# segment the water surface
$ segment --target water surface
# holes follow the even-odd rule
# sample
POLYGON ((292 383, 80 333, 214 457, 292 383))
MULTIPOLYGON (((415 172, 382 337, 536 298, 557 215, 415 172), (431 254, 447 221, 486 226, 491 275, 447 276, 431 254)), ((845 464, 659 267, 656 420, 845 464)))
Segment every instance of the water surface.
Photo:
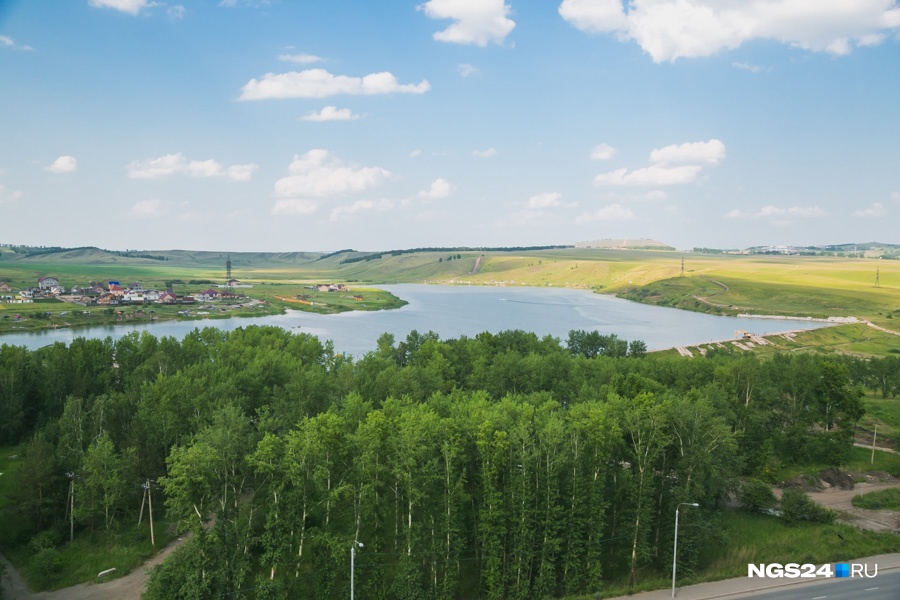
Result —
POLYGON ((0 335, 0 343, 19 345, 34 349, 59 341, 67 343, 76 337, 116 339, 132 331, 149 331, 158 337, 171 336, 180 339, 196 327, 216 327, 227 331, 250 325, 273 325, 315 335, 324 340, 332 340, 336 351, 358 356, 374 349, 379 336, 387 331, 401 341, 414 329, 422 333, 433 330, 443 339, 475 335, 483 331, 497 332, 512 329, 532 331, 540 336, 549 335, 565 340, 572 329, 596 330, 605 335, 612 334, 627 340, 643 340, 651 350, 733 339, 736 330, 747 330, 761 335, 783 331, 823 327, 824 323, 800 319, 773 321, 749 318, 724 317, 641 304, 583 290, 520 287, 440 286, 404 284, 380 286, 410 303, 401 309, 366 312, 360 311, 328 315, 291 311, 284 315, 192 321, 170 321, 130 325, 105 326, 0 335))

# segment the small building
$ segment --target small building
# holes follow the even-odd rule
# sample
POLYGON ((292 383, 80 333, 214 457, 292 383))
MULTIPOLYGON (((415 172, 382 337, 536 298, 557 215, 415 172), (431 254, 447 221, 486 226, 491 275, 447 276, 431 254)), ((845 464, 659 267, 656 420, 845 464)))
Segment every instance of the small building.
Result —
POLYGON ((4 282, 0 282, 0 293, 8 293, 13 291, 11 286, 8 283, 4 282))
POLYGON ((177 296, 171 292, 167 291, 159 295, 158 302, 162 304, 175 304, 177 301, 177 296))
POLYGON ((55 277, 50 276, 46 277, 42 277, 38 279, 38 288, 42 291, 50 291, 54 288, 59 288, 59 280, 55 277))
POLYGON ((139 282, 133 282, 129 287, 131 291, 136 292, 141 292, 145 291, 145 288, 143 283, 139 282))

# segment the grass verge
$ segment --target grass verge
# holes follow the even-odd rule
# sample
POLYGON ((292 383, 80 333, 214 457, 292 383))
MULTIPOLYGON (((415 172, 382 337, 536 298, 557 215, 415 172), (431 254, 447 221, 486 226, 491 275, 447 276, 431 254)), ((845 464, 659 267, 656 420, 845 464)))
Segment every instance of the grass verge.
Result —
MULTIPOLYGON (((821 525, 806 523, 789 526, 777 517, 752 514, 735 510, 725 510, 717 516, 718 524, 727 541, 725 547, 708 547, 701 557, 702 567, 693 574, 678 578, 678 587, 746 576, 748 563, 802 563, 825 564, 900 551, 900 535, 865 531, 843 524, 821 525)), ((671 585, 670 572, 646 574, 637 585, 629 589, 626 581, 612 583, 601 592, 604 598, 624 596, 647 590, 664 589, 671 585)), ((569 596, 564 600, 590 600, 597 596, 569 596)))
POLYGON ((900 489, 889 489, 870 493, 861 496, 855 496, 852 500, 853 507, 872 510, 900 510, 900 489))

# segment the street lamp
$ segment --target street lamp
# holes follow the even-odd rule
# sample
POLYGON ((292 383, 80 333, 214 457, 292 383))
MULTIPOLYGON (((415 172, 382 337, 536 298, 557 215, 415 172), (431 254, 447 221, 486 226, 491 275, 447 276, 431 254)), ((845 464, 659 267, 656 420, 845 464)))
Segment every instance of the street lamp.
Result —
POLYGON ((699 504, 695 503, 684 503, 680 503, 676 508, 675 519, 675 531, 674 542, 673 557, 672 580, 672 598, 676 597, 675 596, 676 567, 677 551, 678 525, 679 510, 680 506, 686 505, 687 506, 699 507, 699 504))
POLYGON ((350 558, 351 566, 350 593, 350 600, 354 600, 354 594, 355 556, 357 549, 357 547, 360 548, 364 547, 363 543, 355 540, 351 546, 350 558))

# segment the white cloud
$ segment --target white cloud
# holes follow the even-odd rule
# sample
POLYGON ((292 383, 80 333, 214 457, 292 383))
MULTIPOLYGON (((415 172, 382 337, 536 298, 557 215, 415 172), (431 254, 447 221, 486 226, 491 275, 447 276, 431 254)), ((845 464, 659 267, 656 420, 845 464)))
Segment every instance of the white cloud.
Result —
POLYGON ((479 73, 479 69, 471 64, 460 64, 458 67, 460 75, 463 77, 468 77, 479 73))
POLYGON ((442 178, 438 178, 432 182, 428 190, 421 191, 417 194, 417 198, 427 200, 444 199, 451 195, 456 188, 453 184, 442 178))
POLYGON ((320 122, 331 121, 346 121, 359 119, 360 115, 353 114, 351 110, 346 108, 340 109, 334 106, 326 106, 319 111, 310 113, 300 119, 304 121, 320 122))
POLYGON ((591 152, 590 158, 593 160, 609 160, 616 154, 617 150, 608 144, 603 143, 594 147, 591 152))
POLYGON ((393 208, 394 204, 389 200, 383 199, 378 201, 368 200, 359 200, 349 205, 340 206, 333 208, 329 216, 329 221, 336 221, 341 219, 342 217, 351 215, 361 211, 370 210, 384 211, 393 208))
POLYGON ((627 28, 627 22, 621 0, 563 0, 558 10, 559 14, 567 21, 578 29, 590 33, 603 33, 620 31, 627 28))
POLYGON ((725 146, 720 140, 712 139, 707 142, 686 143, 679 145, 672 145, 659 149, 654 149, 650 155, 651 162, 665 165, 680 164, 694 164, 703 163, 715 165, 727 156, 725 146))
POLYGON ((415 158, 421 156, 422 152, 422 150, 420 149, 416 149, 412 151, 407 155, 411 158, 415 158))
POLYGON ((691 183, 698 179, 704 166, 717 164, 726 157, 725 145, 717 139, 712 139, 707 142, 686 143, 679 145, 672 145, 652 150, 649 157, 652 165, 631 171, 625 168, 598 175, 592 180, 595 186, 659 186, 691 183))
POLYGON ((7 204, 11 204, 18 201, 22 195, 21 191, 9 189, 7 186, 0 184, 0 205, 7 204))
POLYGON ((289 167, 289 175, 275 182, 275 196, 281 198, 320 198, 358 193, 377 186, 391 176, 390 172, 380 167, 360 167, 346 165, 329 151, 321 149, 313 149, 302 155, 295 155, 289 167))
POLYGON ((418 7, 431 19, 451 19, 456 21, 445 29, 432 35, 438 41, 461 44, 469 44, 484 47, 489 43, 501 44, 515 26, 515 22, 507 18, 511 8, 504 0, 429 0, 418 7))
POLYGON ((647 193, 645 197, 648 200, 655 201, 659 201, 664 200, 668 198, 668 194, 664 191, 660 190, 654 190, 647 193))
POLYGON ((734 209, 728 212, 724 217, 728 219, 745 219, 750 218, 754 219, 767 218, 774 219, 795 218, 816 218, 826 216, 827 213, 821 208, 817 206, 795 206, 787 208, 783 208, 772 205, 766 205, 756 211, 743 211, 738 209, 734 209))
POLYGON ((0 35, 0 47, 8 48, 14 50, 21 50, 30 51, 34 49, 31 46, 27 45, 20 45, 16 44, 13 38, 4 35, 0 35))
POLYGON ((489 149, 479 151, 479 150, 472 151, 472 155, 477 158, 488 158, 493 157, 497 155, 497 150, 493 147, 487 148, 489 149))
POLYGON ((770 68, 760 66, 747 63, 739 62, 734 62, 731 66, 737 69, 748 71, 752 73, 759 73, 770 70, 770 68))
POLYGON ((599 186, 605 185, 610 186, 654 186, 683 184, 695 181, 703 168, 696 165, 686 165, 671 167, 656 165, 630 171, 624 168, 596 176, 593 181, 594 185, 599 186))
POLYGON ((422 94, 430 90, 430 84, 425 80, 417 84, 400 84, 394 75, 389 72, 372 73, 361 78, 341 75, 334 75, 323 69, 309 69, 299 72, 295 71, 279 74, 267 73, 260 79, 252 79, 243 86, 240 100, 250 100, 296 98, 322 98, 335 95, 369 95, 399 93, 422 94))
POLYGON ((887 35, 900 29, 900 9, 895 0, 751 0, 744 1, 700 0, 630 0, 627 12, 621 0, 563 0, 559 8, 560 15, 576 28, 589 33, 614 33, 620 40, 634 40, 656 62, 671 61, 681 57, 700 57, 735 48, 753 40, 772 40, 807 50, 828 52, 837 55, 848 54, 854 46, 869 46, 881 43, 887 35))
POLYGON ((74 157, 67 155, 63 155, 54 160, 53 163, 43 169, 51 173, 60 174, 72 173, 77 171, 77 161, 74 157))
POLYGON ((174 5, 167 8, 166 12, 169 17, 174 20, 182 20, 186 13, 186 10, 184 6, 180 5, 174 5))
POLYGON ((876 202, 867 208, 858 210, 853 212, 853 215, 857 217, 882 217, 888 214, 886 207, 882 203, 876 202))
POLYGON ((155 179, 167 177, 178 174, 183 174, 198 178, 221 178, 239 182, 245 182, 250 181, 254 172, 258 169, 258 165, 251 163, 234 165, 226 167, 216 161, 211 159, 203 161, 188 161, 182 153, 175 153, 156 158, 139 161, 133 161, 126 166, 129 178, 140 179, 155 179))
POLYGON ((304 64, 309 64, 319 62, 325 59, 315 55, 300 53, 302 54, 283 54, 278 56, 278 59, 282 61, 304 64))
POLYGON ((134 15, 138 15, 142 9, 146 8, 153 5, 145 0, 89 0, 88 5, 95 8, 108 8, 134 15))
POLYGON ((151 199, 149 200, 139 201, 134 204, 129 212, 129 216, 133 218, 143 219, 144 218, 154 218, 162 216, 163 212, 162 202, 158 199, 151 199))
POLYGON ((891 197, 892 201, 895 202, 900 202, 900 192, 892 192, 891 197))
POLYGON ((308 199, 278 199, 270 212, 274 215, 310 215, 314 213, 318 210, 318 202, 308 199))
POLYGON ((575 222, 579 224, 586 224, 596 222, 616 222, 630 220, 634 218, 634 214, 632 210, 619 204, 615 203, 603 207, 594 211, 583 213, 576 218, 575 222))
POLYGON ((531 196, 528 201, 527 206, 532 209, 552 207, 561 205, 562 194, 555 192, 549 192, 545 193, 541 193, 531 196))

